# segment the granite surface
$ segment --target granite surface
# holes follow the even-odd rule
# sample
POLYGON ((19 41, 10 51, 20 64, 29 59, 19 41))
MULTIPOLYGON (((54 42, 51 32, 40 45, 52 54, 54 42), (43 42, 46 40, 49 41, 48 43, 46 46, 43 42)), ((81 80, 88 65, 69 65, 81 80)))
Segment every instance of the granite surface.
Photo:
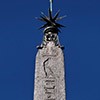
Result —
POLYGON ((66 100, 65 85, 65 78, 64 73, 65 75, 64 68, 64 58, 62 49, 57 46, 54 46, 56 45, 52 42, 49 42, 46 47, 43 48, 38 50, 36 57, 35 75, 35 79, 34 83, 35 81, 34 88, 34 95, 33 100, 66 100))

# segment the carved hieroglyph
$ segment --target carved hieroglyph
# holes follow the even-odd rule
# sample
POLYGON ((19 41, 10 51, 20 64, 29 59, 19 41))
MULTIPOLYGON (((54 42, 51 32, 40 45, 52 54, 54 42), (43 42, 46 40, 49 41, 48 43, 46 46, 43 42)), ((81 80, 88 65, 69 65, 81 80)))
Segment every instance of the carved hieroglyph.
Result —
POLYGON ((64 59, 62 49, 57 46, 55 46, 54 41, 53 43, 52 41, 48 43, 46 47, 44 47, 41 49, 39 49, 36 57, 35 75, 34 94, 34 96, 33 100, 66 100, 65 91, 65 86, 64 69, 64 59))

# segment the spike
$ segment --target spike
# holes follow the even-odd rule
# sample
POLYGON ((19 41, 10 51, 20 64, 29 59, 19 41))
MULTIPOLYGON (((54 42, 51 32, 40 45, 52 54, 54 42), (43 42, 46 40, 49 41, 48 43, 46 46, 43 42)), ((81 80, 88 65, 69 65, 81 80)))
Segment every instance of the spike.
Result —
POLYGON ((55 15, 53 19, 55 21, 57 18, 60 12, 60 10, 58 10, 58 11, 55 15))
POLYGON ((44 28, 48 26, 48 24, 44 24, 46 25, 42 25, 39 29, 40 29, 44 28))
POLYGON ((60 20, 68 16, 66 15, 58 18, 56 18, 56 21, 60 20))
POLYGON ((40 16, 45 22, 49 22, 49 19, 42 16, 40 16))
POLYGON ((37 20, 44 21, 45 22, 42 18, 38 18, 36 17, 37 20))
POLYGON ((42 11, 41 14, 45 17, 47 17, 42 11))
POLYGON ((52 19, 52 12, 50 11, 50 7, 49 10, 49 15, 51 21, 52 19))

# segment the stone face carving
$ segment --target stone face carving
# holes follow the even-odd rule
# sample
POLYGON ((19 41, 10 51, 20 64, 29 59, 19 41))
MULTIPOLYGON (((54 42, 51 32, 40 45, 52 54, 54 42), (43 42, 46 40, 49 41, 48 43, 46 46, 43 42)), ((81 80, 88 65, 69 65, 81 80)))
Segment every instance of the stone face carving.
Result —
POLYGON ((65 86, 64 69, 64 59, 62 49, 57 46, 54 45, 56 44, 52 41, 51 41, 47 43, 46 47, 44 47, 41 49, 39 49, 36 57, 35 75, 34 94, 34 99, 32 100, 66 100, 65 93, 65 86))

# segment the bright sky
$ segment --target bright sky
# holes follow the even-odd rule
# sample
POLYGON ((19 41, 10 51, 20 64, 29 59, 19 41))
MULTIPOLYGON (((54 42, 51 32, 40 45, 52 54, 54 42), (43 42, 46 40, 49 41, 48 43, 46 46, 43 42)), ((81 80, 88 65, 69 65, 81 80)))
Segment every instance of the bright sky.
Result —
MULTIPOLYGON (((48 14, 49 0, 1 0, 0 3, 0 100, 32 100, 34 70, 35 64, 35 56, 37 51, 36 46, 40 44, 41 44, 43 35, 42 30, 38 30, 38 28, 44 23, 42 23, 35 19, 35 17, 39 17, 40 16, 40 12, 43 11, 46 15, 48 14)), ((67 17, 61 21, 58 22, 66 26, 66 28, 62 28, 62 32, 58 34, 60 38, 60 43, 65 46, 64 54, 65 56, 66 79, 67 83, 67 100, 100 100, 100 0, 54 0, 53 9, 53 14, 55 14, 57 10, 61 10, 60 16, 65 15, 67 15, 67 17)))

